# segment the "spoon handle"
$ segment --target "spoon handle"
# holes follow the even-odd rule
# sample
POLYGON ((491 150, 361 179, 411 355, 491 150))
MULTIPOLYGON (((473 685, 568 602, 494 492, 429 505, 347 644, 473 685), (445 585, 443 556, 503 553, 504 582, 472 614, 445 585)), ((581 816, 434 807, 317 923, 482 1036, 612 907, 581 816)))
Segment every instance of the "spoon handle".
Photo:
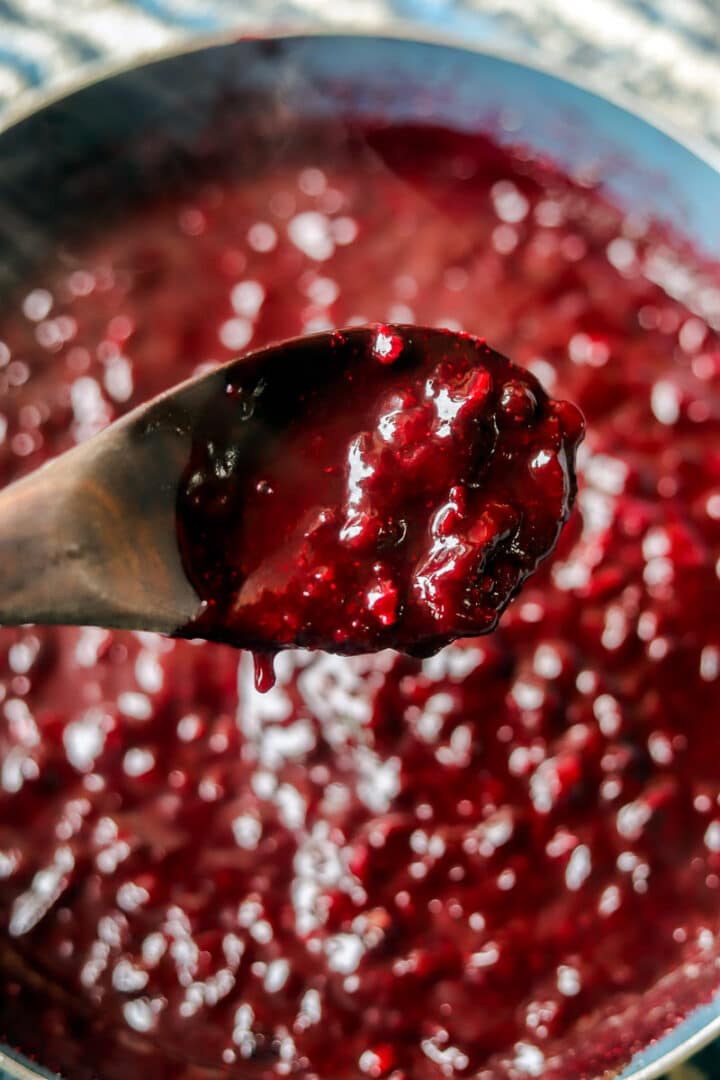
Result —
POLYGON ((182 436, 172 430, 130 423, 115 426, 0 492, 0 625, 18 625, 32 622, 142 629, 171 633, 184 625, 196 614, 200 603, 183 570, 175 536, 175 499, 182 458, 182 436))

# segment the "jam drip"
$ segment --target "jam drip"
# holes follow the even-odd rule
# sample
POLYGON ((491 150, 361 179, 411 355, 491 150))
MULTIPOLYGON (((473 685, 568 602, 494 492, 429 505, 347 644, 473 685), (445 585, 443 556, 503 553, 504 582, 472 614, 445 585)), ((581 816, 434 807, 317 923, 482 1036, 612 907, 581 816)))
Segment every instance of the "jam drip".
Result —
POLYGON ((511 598, 555 546, 576 494, 574 459, 584 422, 573 404, 551 401, 536 379, 471 335, 405 326, 369 326, 291 343, 279 359, 262 353, 230 369, 224 402, 213 402, 197 427, 191 457, 178 497, 178 532, 186 570, 205 603, 202 613, 183 633, 268 649, 296 644, 343 653, 360 653, 389 647, 424 656, 456 638, 490 632, 511 598))

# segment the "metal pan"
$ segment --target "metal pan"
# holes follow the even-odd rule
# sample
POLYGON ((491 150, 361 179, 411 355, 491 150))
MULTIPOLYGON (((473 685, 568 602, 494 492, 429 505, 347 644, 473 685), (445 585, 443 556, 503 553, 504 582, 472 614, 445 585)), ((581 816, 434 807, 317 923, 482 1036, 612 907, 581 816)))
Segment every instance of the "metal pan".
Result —
MULTIPOLYGON (((253 109, 279 100, 304 114, 331 115, 338 110, 389 115, 392 119, 428 119, 470 129, 490 125, 499 138, 536 144, 573 174, 591 168, 624 206, 672 222, 706 254, 720 256, 720 151, 672 132, 635 105, 601 97, 550 70, 529 66, 515 56, 491 54, 397 25, 378 38, 356 33, 302 33, 239 41, 228 35, 153 54, 134 66, 94 66, 83 80, 61 94, 32 96, 0 126, 0 306, 29 271, 86 222, 89 207, 98 222, 122 212, 123 199, 152 188, 153 152, 175 155, 179 169, 209 111, 229 95, 253 109), (423 85, 422 99, 406 91, 411 85, 423 85), (351 100, 340 88, 353 86, 351 100)), ((618 1080, 653 1080, 720 1035, 720 994, 709 1004, 695 1011, 663 1038, 637 1053, 618 1080)), ((50 1075, 37 1065, 20 1061, 6 1048, 0 1048, 0 1080, 33 1080, 50 1075)))

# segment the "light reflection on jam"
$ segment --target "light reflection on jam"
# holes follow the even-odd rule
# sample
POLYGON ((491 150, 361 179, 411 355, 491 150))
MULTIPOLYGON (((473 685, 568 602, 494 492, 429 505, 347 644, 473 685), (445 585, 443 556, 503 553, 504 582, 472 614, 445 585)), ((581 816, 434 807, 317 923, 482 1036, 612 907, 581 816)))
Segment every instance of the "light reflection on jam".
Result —
POLYGON ((94 630, 4 630, 0 726, 0 1026, 10 1039, 73 1077, 282 1076, 427 1080, 456 1075, 492 1080, 537 1075, 553 1080, 600 1073, 667 1028, 719 986, 720 730, 716 722, 720 663, 720 391, 720 273, 638 218, 626 219, 595 190, 575 186, 549 167, 476 138, 439 131, 383 129, 343 134, 309 130, 293 160, 276 156, 268 174, 229 179, 143 209, 78 256, 38 277, 1 321, 2 481, 17 476, 193 370, 272 340, 335 325, 420 321, 479 333, 538 377, 552 396, 578 402, 589 423, 579 462, 579 503, 553 557, 525 587, 495 633, 421 661, 386 651, 370 658, 287 652, 278 657, 276 689, 258 696, 249 659, 218 647, 94 630))
MULTIPOLYGON (((271 652, 294 644, 344 654, 372 652, 389 647, 414 655, 429 655, 457 638, 490 633, 509 601, 554 547, 576 496, 575 451, 583 431, 583 418, 572 403, 549 400, 538 381, 471 335, 413 326, 367 326, 286 343, 281 355, 251 355, 225 373, 226 384, 195 419, 191 452, 177 492, 177 532, 185 568, 205 607, 181 633, 271 652)), ((271 668, 256 661, 257 688, 272 686, 271 668)))

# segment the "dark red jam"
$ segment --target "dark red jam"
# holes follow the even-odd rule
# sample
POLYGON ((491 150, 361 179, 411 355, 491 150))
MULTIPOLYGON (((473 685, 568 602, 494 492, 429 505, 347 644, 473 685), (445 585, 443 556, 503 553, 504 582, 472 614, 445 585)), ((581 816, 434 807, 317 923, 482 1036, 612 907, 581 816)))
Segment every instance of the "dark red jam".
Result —
POLYGON ((361 658, 288 650, 277 657, 277 687, 258 695, 249 658, 222 646, 95 630, 21 628, 0 634, 0 1029, 9 1041, 76 1080, 194 1080, 215 1076, 328 1080, 579 1079, 617 1068, 720 986, 720 340, 720 272, 662 229, 613 207, 599 189, 572 181, 527 150, 508 151, 480 137, 424 128, 343 130, 323 122, 273 146, 262 168, 250 153, 232 174, 147 204, 85 246, 67 247, 0 319, 1 480, 17 477, 178 379, 272 340, 353 323, 419 322, 478 333, 537 377, 550 395, 578 402, 588 422, 578 459, 579 500, 553 555, 524 586, 492 635, 454 644, 423 661, 388 650, 361 658))
POLYGON ((178 534, 188 576, 205 602, 204 611, 184 633, 266 650, 298 645, 349 654, 389 648, 426 656, 455 639, 490 632, 513 595, 554 547, 575 497, 574 458, 584 423, 573 404, 550 401, 535 376, 519 369, 472 335, 418 327, 378 325, 288 342, 279 353, 255 354, 228 370, 223 399, 212 398, 194 424, 192 451, 178 496, 178 534))

